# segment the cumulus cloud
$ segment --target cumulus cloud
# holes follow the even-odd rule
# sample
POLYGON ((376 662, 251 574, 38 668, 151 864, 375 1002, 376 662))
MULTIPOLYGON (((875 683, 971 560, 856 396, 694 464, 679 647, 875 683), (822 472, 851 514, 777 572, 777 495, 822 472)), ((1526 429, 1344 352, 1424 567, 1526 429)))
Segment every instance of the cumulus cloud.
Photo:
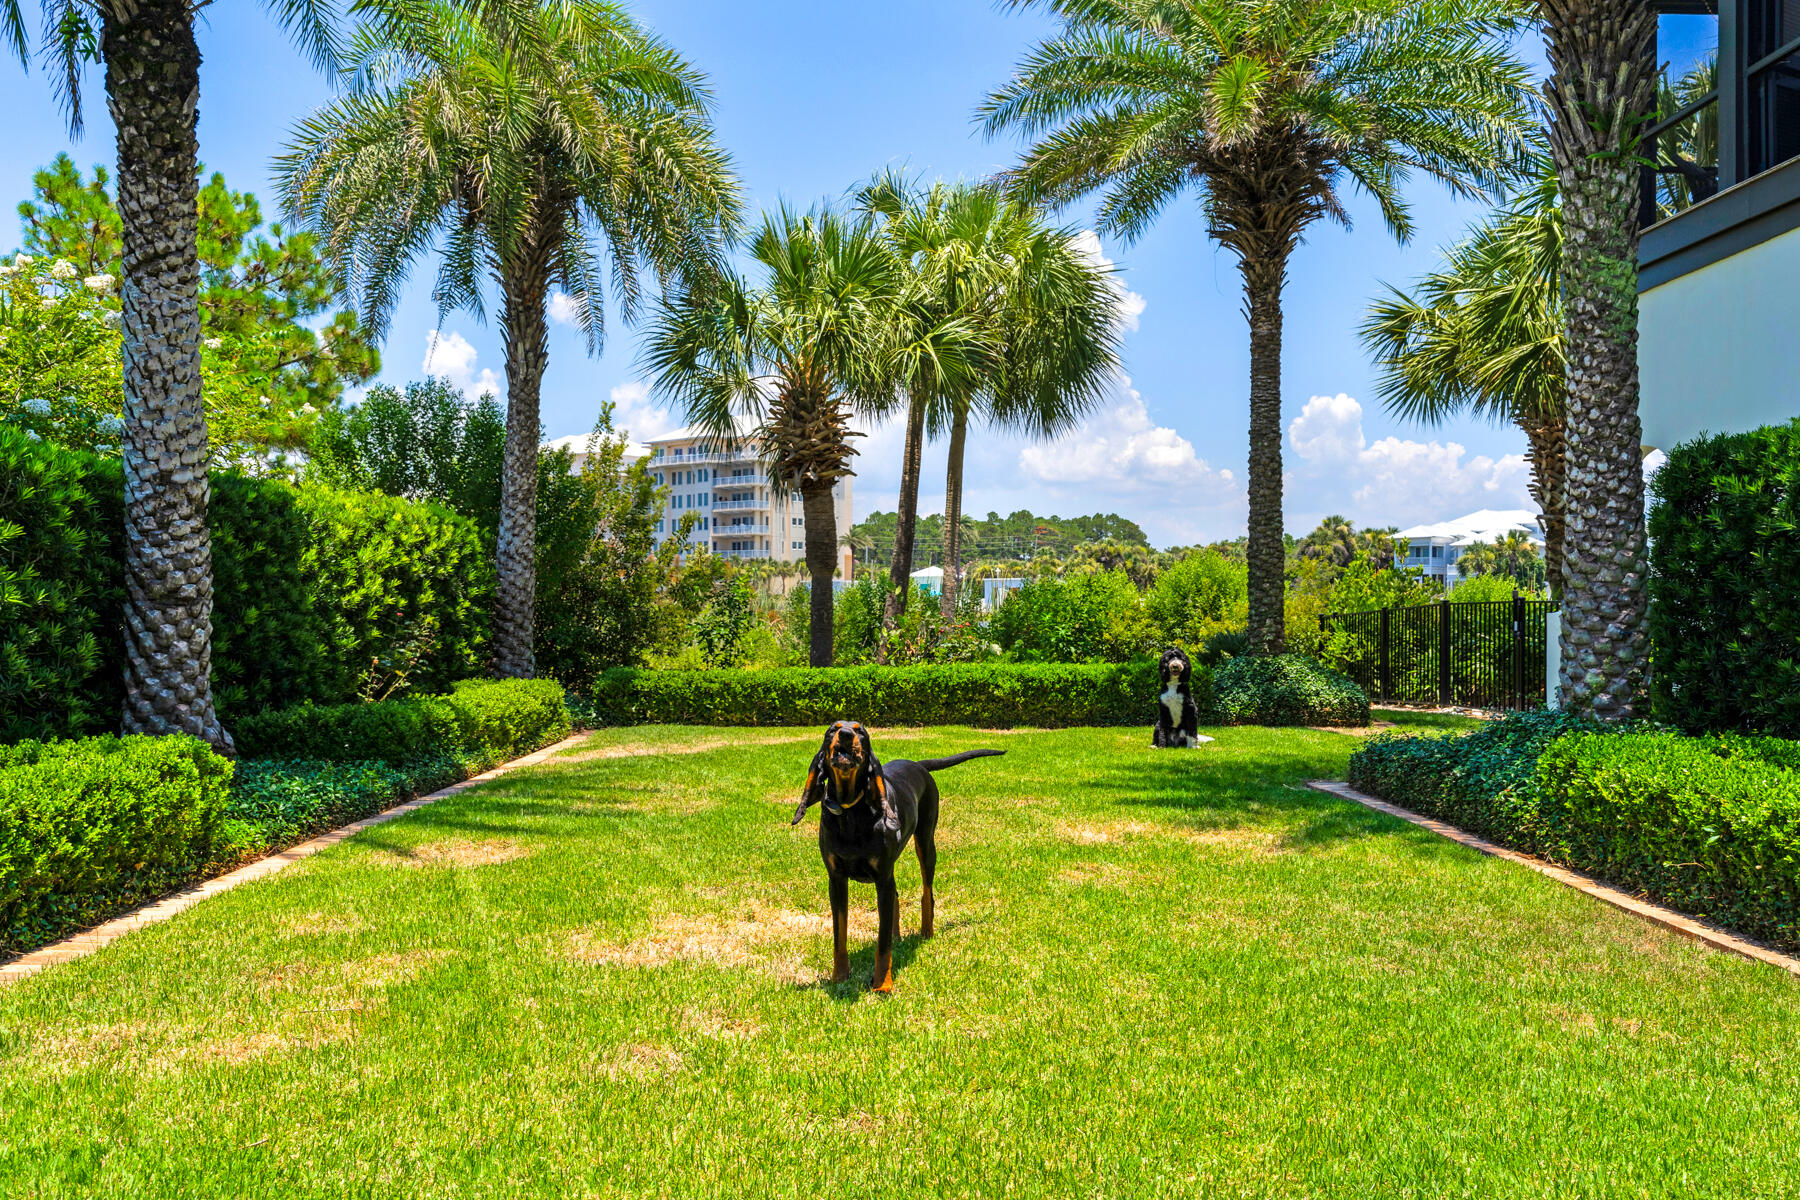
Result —
POLYGON ((1451 518, 1476 509, 1535 509, 1528 492, 1529 467, 1523 455, 1472 455, 1458 442, 1421 442, 1389 436, 1370 443, 1364 434, 1362 405, 1343 393, 1334 396, 1312 396, 1288 428, 1288 442, 1298 459, 1288 474, 1296 509, 1315 506, 1322 511, 1345 510, 1362 524, 1405 524, 1451 518))
MULTIPOLYGON (((1141 316, 1148 304, 1143 296, 1127 288, 1119 275, 1115 274, 1112 278, 1115 289, 1119 297, 1119 323, 1121 328, 1127 331, 1138 331, 1141 316)), ((1097 233, 1092 230, 1084 230, 1073 239, 1075 248, 1091 260, 1109 269, 1114 268, 1114 261, 1104 254, 1097 233)))
POLYGON ((1030 481, 1050 485, 1095 486, 1111 490, 1136 491, 1180 486, 1189 499, 1212 497, 1219 500, 1236 493, 1238 486, 1231 470, 1215 469, 1196 453, 1194 444, 1171 427, 1155 425, 1139 392, 1131 388, 1127 379, 1117 402, 1056 441, 1022 447, 1017 460, 1022 475, 1030 481))
POLYGON ((559 290, 552 293, 548 306, 548 315, 553 322, 565 325, 575 325, 577 321, 577 304, 575 298, 559 290))
POLYGON ((495 372, 487 368, 476 371, 477 349, 464 337, 454 330, 444 335, 434 329, 426 334, 426 351, 421 370, 430 376, 446 378, 467 395, 477 397, 486 393, 503 394, 501 383, 495 372))
POLYGON ((680 427, 682 423, 676 416, 652 401, 647 383, 635 379, 610 388, 610 398, 615 407, 614 427, 626 431, 634 442, 641 442, 667 435, 680 427))

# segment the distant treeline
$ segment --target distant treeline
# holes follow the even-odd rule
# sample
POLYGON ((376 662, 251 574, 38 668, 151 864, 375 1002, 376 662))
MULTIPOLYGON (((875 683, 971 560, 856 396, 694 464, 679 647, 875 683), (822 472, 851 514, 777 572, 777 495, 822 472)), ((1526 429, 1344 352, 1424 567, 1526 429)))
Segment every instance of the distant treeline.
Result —
MULTIPOLYGON (((1036 515, 1024 509, 1003 517, 991 511, 984 520, 965 515, 963 523, 964 559, 1028 559, 1042 555, 1063 557, 1080 543, 1109 540, 1148 547, 1148 538, 1136 523, 1114 513, 1068 518, 1036 515)), ((876 512, 850 530, 858 564, 891 565, 897 521, 895 512, 876 512)), ((914 569, 943 564, 943 518, 939 513, 919 518, 915 538, 914 569)))

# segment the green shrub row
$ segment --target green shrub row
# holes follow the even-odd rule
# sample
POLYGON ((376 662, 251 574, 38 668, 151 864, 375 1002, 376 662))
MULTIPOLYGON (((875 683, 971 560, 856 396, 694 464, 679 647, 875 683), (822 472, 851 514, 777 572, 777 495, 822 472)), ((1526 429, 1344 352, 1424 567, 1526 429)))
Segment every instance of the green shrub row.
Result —
POLYGON ((1607 730, 1572 716, 1544 712, 1512 715, 1465 736, 1378 739, 1352 755, 1350 785, 1500 842, 1602 878, 1781 945, 1800 946, 1800 743, 1732 735, 1692 737, 1666 730, 1607 730))
POLYGON ((0 747, 0 953, 23 951, 196 879, 460 780, 566 736, 570 721, 558 685, 545 681, 470 681, 445 697, 421 697, 356 706, 307 706, 261 715, 256 720, 297 748, 231 764, 191 737, 102 737, 0 747))
POLYGON ((1800 737, 1800 604, 1795 603, 1794 580, 1800 576, 1800 418, 1787 424, 1698 440, 1675 448, 1655 475, 1650 516, 1649 629, 1652 643, 1654 703, 1657 718, 1694 733, 1734 731, 1800 737))
POLYGON ((239 751, 247 757, 342 761, 373 760, 396 765, 448 754, 460 754, 491 763, 506 760, 566 736, 571 726, 561 685, 549 680, 470 680, 459 683, 449 695, 418 696, 356 704, 298 706, 246 716, 233 728, 239 751))
MULTIPOLYGON (((1158 689, 1156 662, 1141 660, 1123 664, 952 664, 905 667, 793 668, 756 670, 659 671, 619 668, 603 672, 581 715, 595 724, 815 725, 846 717, 878 725, 965 724, 993 728, 1152 724, 1158 689)), ((1192 684, 1205 712, 1208 679, 1197 670, 1192 684)))
POLYGON ((1347 677, 1301 655, 1231 658, 1212 672, 1212 717, 1219 724, 1256 724, 1276 726, 1309 725, 1367 726, 1371 717, 1368 695, 1347 677))
POLYGON ((26 742, 0 750, 0 951, 35 946, 65 929, 97 921, 121 906, 171 890, 211 861, 225 814, 232 766, 193 737, 108 736, 69 742, 26 742))
MULTIPOLYGON (((339 703, 397 688, 434 691, 485 666, 492 573, 476 524, 437 505, 214 472, 208 517, 214 566, 213 673, 215 696, 228 722, 250 711, 305 702, 339 703)), ((122 707, 123 479, 119 462, 53 448, 0 424, 0 626, 0 740, 76 736, 115 728, 122 707)))

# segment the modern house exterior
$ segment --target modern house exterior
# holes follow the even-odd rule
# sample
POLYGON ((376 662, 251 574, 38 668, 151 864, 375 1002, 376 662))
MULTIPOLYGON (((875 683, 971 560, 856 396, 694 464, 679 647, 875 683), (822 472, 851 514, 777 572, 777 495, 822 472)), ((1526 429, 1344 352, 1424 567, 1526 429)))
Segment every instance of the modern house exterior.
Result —
POLYGON ((1514 531, 1525 532, 1542 552, 1544 536, 1536 513, 1530 510, 1480 510, 1454 520, 1416 526, 1399 532, 1394 537, 1399 558, 1396 565, 1405 568, 1416 568, 1445 587, 1446 591, 1453 589, 1462 579, 1455 564, 1468 548, 1478 543, 1490 543, 1514 531))
MULTIPOLYGON (((746 560, 804 561, 805 525, 800 493, 772 487, 754 439, 715 440, 688 427, 632 448, 627 461, 648 460, 651 479, 669 491, 655 532, 658 544, 674 533, 685 513, 697 513, 692 539, 723 557, 746 560)), ((837 525, 838 569, 843 580, 853 579, 853 553, 848 544, 853 502, 852 478, 844 477, 833 488, 837 525)), ((570 437, 548 444, 573 450, 580 469, 586 437, 570 437)))
POLYGON ((1704 432, 1734 432, 1788 420, 1800 413, 1800 319, 1792 299, 1800 271, 1800 5, 1791 0, 1663 0, 1659 5, 1658 63, 1666 64, 1673 99, 1650 131, 1644 153, 1656 166, 1645 166, 1639 284, 1640 413, 1645 445, 1665 450, 1704 432))

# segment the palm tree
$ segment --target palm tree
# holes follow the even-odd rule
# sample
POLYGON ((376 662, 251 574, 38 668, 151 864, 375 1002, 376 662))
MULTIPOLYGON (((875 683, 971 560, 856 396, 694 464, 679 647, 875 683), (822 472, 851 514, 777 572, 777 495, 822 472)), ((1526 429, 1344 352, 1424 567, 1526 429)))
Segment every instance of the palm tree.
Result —
POLYGON ((1344 567, 1354 560, 1359 550, 1357 532, 1353 522, 1341 515, 1334 514, 1323 518, 1318 526, 1303 540, 1298 552, 1300 557, 1323 559, 1339 567, 1344 567))
POLYGON ((1420 280, 1410 294, 1394 289, 1374 303, 1361 331, 1380 368, 1378 391, 1389 412, 1435 426, 1464 411, 1516 424, 1527 436, 1532 494, 1543 515, 1549 590, 1560 595, 1565 528, 1566 360, 1562 290, 1563 229, 1555 176, 1546 160, 1535 185, 1446 253, 1443 266, 1420 280))
POLYGON ((643 354, 657 393, 684 406, 690 421, 720 440, 739 436, 741 424, 759 441, 772 486, 802 494, 806 558, 810 580, 809 663, 829 667, 833 657, 833 577, 838 553, 833 485, 850 472, 853 409, 879 418, 892 402, 891 348, 899 279, 895 261, 868 219, 849 221, 823 207, 802 215, 784 208, 766 217, 749 245, 750 257, 767 276, 760 287, 727 273, 712 287, 690 290, 661 305, 643 354))
POLYGON ((1282 299, 1290 255, 1318 220, 1348 221, 1339 190, 1347 181, 1374 197, 1391 232, 1404 241, 1412 227, 1400 185, 1416 171, 1465 196, 1496 191, 1512 166, 1530 121, 1528 72, 1505 43, 1517 11, 1511 0, 1138 0, 1011 0, 1048 7, 1064 19, 1061 33, 1039 46, 981 109, 988 132, 1018 131, 1038 139, 1007 178, 1017 196, 1063 204, 1099 190, 1101 228, 1129 241, 1141 235, 1176 195, 1198 191, 1212 236, 1238 257, 1250 330, 1249 627, 1252 645, 1264 653, 1283 648, 1284 561, 1280 431, 1282 299))
POLYGON ((1560 188, 1564 234, 1562 276, 1567 353, 1565 505, 1580 518, 1562 554, 1561 704, 1609 720, 1631 719, 1642 700, 1650 650, 1647 626, 1647 570, 1636 335, 1641 136, 1657 103, 1656 5, 1646 0, 1539 0, 1552 71, 1544 92, 1550 117, 1548 136, 1560 188))
POLYGON ((647 271, 663 282, 693 283, 715 274, 738 217, 737 185, 711 126, 703 77, 609 0, 500 0, 471 7, 444 0, 363 0, 363 22, 350 46, 347 93, 306 120, 279 166, 289 211, 323 234, 327 256, 377 333, 384 330, 415 259, 436 249, 442 256, 435 291, 442 311, 461 307, 483 316, 483 291, 491 280, 500 293, 508 407, 496 565, 494 672, 504 677, 534 674, 536 463, 541 435, 539 399, 548 354, 546 308, 553 286, 567 293, 591 354, 603 347, 602 276, 610 270, 622 314, 633 320, 647 271))
MULTIPOLYGON (((43 57, 76 135, 84 128, 79 85, 88 60, 103 62, 109 107, 117 130, 117 207, 121 217, 125 512, 125 704, 121 725, 128 732, 189 733, 230 754, 233 745, 215 710, 211 686, 212 566, 208 523, 207 426, 201 394, 201 325, 199 307, 197 109, 200 57, 192 0, 44 0, 43 57)), ((274 14, 321 68, 331 66, 335 53, 332 10, 324 0, 273 0, 274 14)), ((0 34, 29 70, 30 40, 18 0, 0 0, 0 34)))
POLYGON ((1075 230, 1057 227, 988 184, 942 183, 921 190, 890 174, 877 180, 859 196, 864 209, 882 217, 882 228, 904 274, 895 370, 909 401, 908 433, 892 580, 902 596, 911 569, 912 529, 916 514, 918 448, 927 427, 950 432, 946 482, 944 579, 939 605, 946 620, 954 615, 965 529, 961 508, 964 458, 969 421, 974 414, 1037 437, 1052 437, 1073 426, 1099 402, 1118 367, 1119 289, 1109 269, 1077 246, 1075 230))

